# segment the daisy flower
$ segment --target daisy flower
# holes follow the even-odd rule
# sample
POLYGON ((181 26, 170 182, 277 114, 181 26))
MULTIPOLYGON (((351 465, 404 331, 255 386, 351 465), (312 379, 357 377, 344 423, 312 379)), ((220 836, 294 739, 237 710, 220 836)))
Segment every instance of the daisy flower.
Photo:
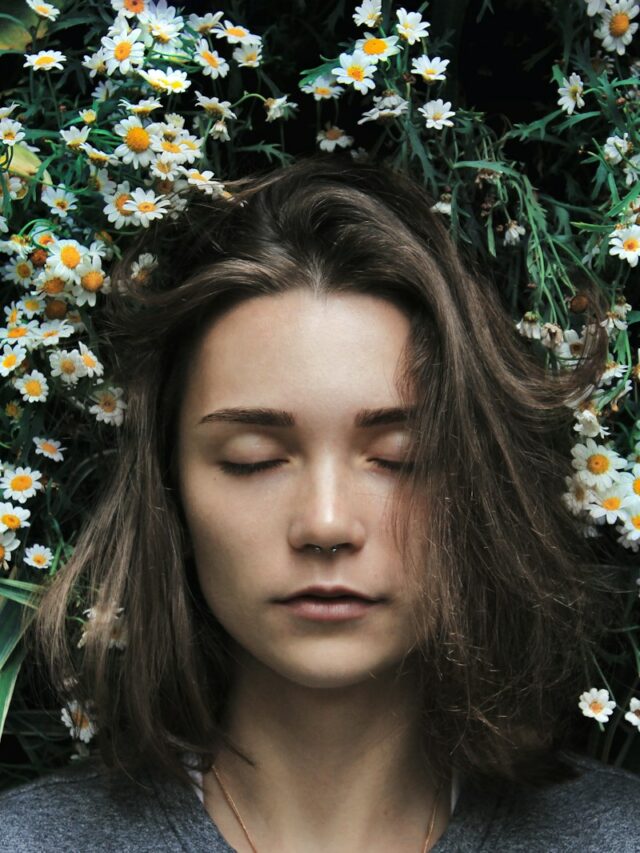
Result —
POLYGON ((45 402, 48 396, 48 384, 44 375, 40 371, 33 370, 25 374, 21 377, 15 380, 15 388, 19 391, 26 402, 45 402))
POLYGON ((357 123, 360 124, 370 121, 382 121, 394 118, 406 112, 408 108, 408 101, 403 98, 391 90, 387 90, 380 96, 373 96, 374 107, 363 113, 357 123))
POLYGON ((66 319, 55 319, 41 324, 39 331, 40 339, 43 344, 50 346, 59 344, 62 338, 68 337, 74 333, 74 327, 68 323, 66 319))
POLYGON ((624 547, 630 549, 634 552, 640 551, 640 498, 638 498, 627 507, 627 515, 622 524, 617 526, 616 530, 621 534, 616 541, 624 547))
POLYGON ((90 172, 88 186, 93 190, 101 194, 101 195, 114 193, 116 186, 115 181, 109 177, 108 171, 105 169, 98 169, 92 164, 90 164, 90 172))
POLYGON ((196 45, 193 59, 199 64, 203 66, 203 75, 209 76, 213 79, 226 76, 229 70, 229 64, 216 50, 211 50, 206 39, 201 39, 196 45))
POLYGON ((0 119, 0 138, 3 143, 11 147, 25 138, 25 134, 22 129, 23 125, 17 121, 9 118, 0 119))
POLYGON ((600 437, 604 437, 609 434, 610 430, 602 425, 598 418, 598 413, 590 405, 586 408, 575 410, 576 423, 573 430, 583 436, 593 438, 600 437))
POLYGON ((399 53, 398 36, 383 37, 379 37, 369 32, 365 32, 364 38, 356 40, 355 45, 355 49, 361 51, 373 62, 377 62, 380 60, 386 60, 390 57, 399 53))
POLYGON ((117 70, 124 75, 128 74, 134 66, 141 66, 144 61, 144 44, 138 40, 142 30, 138 28, 128 31, 125 25, 112 28, 109 35, 101 37, 106 71, 109 76, 117 70))
POLYGON ((108 79, 107 80, 100 82, 91 93, 92 100, 93 99, 103 103, 110 99, 116 92, 116 85, 112 80, 108 79))
POLYGON ((15 532, 11 531, 6 531, 0 534, 0 567, 7 572, 9 569, 9 562, 12 557, 12 553, 20 544, 20 542, 17 538, 15 532))
POLYGON ((515 220, 509 220, 505 229, 504 238, 504 245, 514 246, 520 244, 521 236, 526 233, 526 228, 515 220))
POLYGON ((115 224, 116 229, 122 228, 129 224, 135 224, 136 220, 132 211, 125 208, 126 203, 132 199, 129 181, 124 181, 117 185, 115 192, 102 195, 107 205, 102 209, 107 216, 108 221, 115 224))
POLYGON ((290 112, 298 108, 297 103, 288 101, 288 95, 277 98, 267 98, 264 102, 264 106, 267 111, 266 121, 271 122, 281 117, 290 118, 290 112))
POLYGON ((441 99, 437 99, 428 102, 423 106, 419 108, 419 112, 421 112, 425 118, 427 128, 434 128, 439 130, 446 126, 453 126, 453 122, 449 119, 456 114, 454 111, 450 111, 451 102, 445 102, 441 99))
POLYGON ((53 560, 53 552, 48 548, 44 546, 36 544, 26 549, 24 562, 28 565, 41 570, 48 569, 53 560))
POLYGON ((21 301, 21 305, 26 316, 30 319, 34 317, 37 314, 41 313, 45 308, 46 303, 42 296, 38 295, 24 297, 21 301))
POLYGON ((27 5, 41 17, 54 21, 60 13, 60 9, 46 2, 40 2, 40 0, 26 0, 27 5))
POLYGON ((351 54, 345 53, 341 53, 339 59, 340 63, 340 67, 332 69, 331 73, 337 76, 337 82, 351 85, 362 94, 366 94, 368 89, 373 89, 375 86, 372 76, 376 69, 376 64, 367 56, 361 51, 356 50, 351 54))
POLYGON ((26 357, 27 350, 18 345, 12 346, 5 344, 3 348, 3 352, 0 356, 0 376, 6 377, 22 363, 26 357))
POLYGON ((522 319, 516 324, 516 328, 522 336, 532 340, 540 340, 542 328, 540 322, 540 317, 537 312, 529 311, 524 314, 522 319))
POLYGON ((64 457, 61 451, 67 448, 62 447, 60 442, 52 439, 48 439, 40 437, 34 437, 33 441, 36 446, 36 454, 40 454, 54 461, 63 461, 64 457))
POLYGON ((69 386, 77 384, 80 378, 86 375, 86 371, 83 363, 77 351, 56 350, 49 355, 49 359, 51 370, 51 376, 55 377, 59 376, 63 384, 69 386))
POLYGON ((111 0, 111 6, 119 15, 127 18, 131 18, 144 12, 149 4, 149 0, 111 0))
POLYGON ((302 92, 309 94, 313 94, 315 100, 318 101, 332 99, 336 99, 344 92, 344 88, 336 84, 334 80, 325 75, 319 75, 314 81, 305 85, 300 87, 302 92))
POLYGON ((135 222, 143 227, 147 228, 151 221, 162 218, 170 204, 169 200, 163 195, 157 195, 151 190, 145 190, 141 188, 137 188, 131 194, 131 199, 124 203, 125 210, 132 212, 135 217, 135 222))
POLYGON ((217 23, 211 30, 212 34, 219 38, 225 38, 229 44, 255 44, 261 41, 261 37, 251 33, 241 25, 235 25, 229 20, 224 20, 223 23, 217 23))
POLYGON ((624 521, 627 516, 626 508, 634 501, 634 496, 631 490, 631 477, 619 481, 608 488, 592 494, 591 500, 587 507, 590 518, 598 524, 614 524, 619 521, 624 521))
POLYGON ((346 148, 351 146, 354 140, 353 137, 349 136, 341 129, 336 126, 332 126, 329 122, 325 125, 325 129, 318 132, 316 138, 320 149, 329 152, 333 152, 337 146, 341 148, 346 148))
POLYGON ((61 721, 69 728, 72 737, 81 741, 88 743, 97 732, 97 724, 76 700, 72 700, 61 712, 61 721))
POLYGON ((185 72, 168 67, 165 72, 160 69, 138 70, 138 74, 144 78, 152 87, 158 91, 170 93, 180 93, 185 91, 192 84, 185 72))
POLYGON ((88 408, 89 413, 95 414, 97 422, 102 422, 116 426, 121 426, 124 419, 124 411, 127 407, 127 403, 122 398, 124 392, 122 388, 116 387, 108 389, 103 389, 94 394, 91 399, 95 400, 96 404, 88 408))
POLYGON ((580 109, 584 106, 584 98, 582 97, 584 88, 583 82, 580 76, 576 73, 572 73, 569 78, 563 78, 562 85, 558 90, 559 97, 558 102, 559 106, 570 115, 571 115, 576 107, 580 109))
POLYGON ((360 6, 356 6, 352 16, 354 21, 357 26, 364 26, 373 27, 378 26, 382 18, 381 5, 381 0, 365 0, 360 6))
POLYGON ((221 120, 216 121, 209 131, 209 135, 214 139, 219 141, 228 142, 230 138, 225 120, 221 118, 221 120))
POLYGON ((79 281, 74 285, 73 294, 77 306, 88 304, 92 307, 96 305, 96 295, 98 291, 108 292, 110 281, 102 269, 102 261, 100 257, 95 255, 92 257, 87 256, 78 269, 79 281))
POLYGON ((17 284, 28 287, 31 281, 34 271, 31 261, 18 257, 7 262, 0 270, 4 279, 15 282, 17 284))
POLYGON ((190 27, 202 36, 208 35, 217 24, 223 16, 224 12, 217 12, 215 13, 207 13, 203 16, 199 16, 195 14, 190 15, 187 22, 190 27))
POLYGON ((48 186, 43 189, 41 195, 41 199, 50 209, 52 213, 62 218, 68 218, 69 212, 77 208, 75 195, 61 186, 55 188, 48 186))
POLYGON ((35 70, 42 70, 47 71, 53 68, 63 70, 63 63, 66 62, 66 58, 61 52, 53 50, 49 51, 44 50, 32 55, 25 55, 26 61, 23 66, 35 70))
POLYGON ((158 265, 157 259, 152 253, 142 253, 131 265, 131 278, 137 283, 146 283, 149 279, 152 272, 158 265))
POLYGON ((399 35, 407 41, 409 45, 413 45, 417 41, 427 36, 430 23, 423 21, 420 13, 416 12, 407 12, 405 8, 401 8, 396 11, 398 22, 396 25, 396 30, 399 35))
POLYGON ((623 157, 626 157, 632 149, 632 144, 626 131, 623 136, 614 135, 607 138, 603 148, 604 156, 607 161, 613 165, 616 165, 622 161, 623 157))
POLYGON ((609 255, 616 255, 622 260, 626 260, 631 267, 637 267, 640 251, 640 225, 632 225, 629 227, 614 231, 609 237, 610 248, 609 255))
POLYGON ((13 111, 20 105, 14 102, 10 105, 4 107, 0 107, 0 120, 10 116, 13 111))
POLYGON ((565 483, 567 487, 567 491, 562 496, 562 501, 565 505, 574 515, 578 515, 587 508, 595 494, 593 490, 587 487, 582 480, 578 478, 577 474, 565 477, 565 483))
POLYGON ((92 377, 101 377, 104 372, 104 368, 95 355, 83 342, 79 342, 78 346, 79 356, 84 368, 85 375, 92 377))
POLYGON ((189 184, 196 187, 209 196, 216 196, 221 194, 224 188, 222 183, 213 179, 214 172, 208 170, 201 172, 196 169, 188 169, 181 165, 180 169, 187 179, 189 184))
POLYGON ((625 719, 633 725, 640 729, 640 701, 636 698, 631 698, 629 707, 629 711, 625 715, 625 719))
POLYGON ((432 59, 426 55, 412 59, 412 73, 422 76, 423 80, 428 84, 445 79, 445 71, 450 61, 447 59, 441 59, 438 55, 432 59))
POLYGON ((0 338, 5 343, 13 344, 20 343, 24 345, 28 351, 32 349, 37 345, 39 336, 38 333, 38 324, 37 320, 32 320, 25 323, 23 322, 0 328, 0 338))
POLYGON ((37 490, 43 490, 43 485, 40 481, 41 477, 41 472, 33 470, 29 467, 23 467, 21 466, 14 469, 10 468, 6 468, 0 478, 0 488, 5 499, 10 499, 15 500, 22 504, 35 495, 37 490))
POLYGON ((235 48, 232 53, 232 57, 240 67, 247 67, 254 68, 260 66, 262 59, 262 44, 242 44, 235 48))
POLYGON ((61 130, 60 135, 68 148, 74 151, 80 150, 82 146, 87 140, 91 129, 88 127, 79 128, 74 126, 66 130, 61 130))
POLYGON ((157 156, 152 163, 150 169, 150 173, 164 181, 174 181, 180 173, 181 164, 176 157, 164 153, 157 156))
POLYGON ((626 47, 631 41, 638 28, 638 22, 632 23, 631 19, 637 16, 640 8, 634 0, 618 0, 618 2, 609 2, 609 8, 602 11, 600 25, 594 31, 594 35, 602 40, 602 45, 605 50, 623 55, 626 51, 626 47))
POLYGON ((135 115, 145 117, 149 115, 154 110, 162 107, 162 103, 156 98, 149 98, 138 101, 135 105, 124 99, 120 100, 119 104, 135 115))
POLYGON ((122 160, 123 164, 131 164, 135 167, 147 167, 153 158, 152 139, 152 134, 158 126, 157 124, 144 126, 138 116, 130 116, 117 124, 114 128, 115 133, 122 137, 124 141, 114 150, 114 155, 122 160))
POLYGON ((92 54, 84 56, 82 66, 88 70, 89 70, 89 77, 92 78, 99 74, 105 74, 107 69, 105 58, 105 53, 103 48, 100 48, 92 54))
POLYGON ((577 475, 586 485, 594 487, 601 491, 610 487, 621 479, 620 470, 625 467, 625 461, 613 450, 603 445, 598 445, 593 439, 587 438, 584 444, 578 443, 570 450, 573 457, 572 466, 577 471, 577 475))
POLYGON ((0 502, 0 532, 13 531, 30 526, 30 522, 27 520, 31 515, 30 511, 21 507, 17 507, 10 503, 6 502, 0 502))
POLYGON ((180 47, 178 39, 184 26, 184 18, 178 14, 176 8, 172 6, 168 6, 166 0, 159 0, 155 3, 149 3, 146 9, 137 16, 143 28, 145 40, 149 47, 151 44, 158 53, 173 53, 180 47))
POLYGON ((81 264, 84 252, 85 254, 87 249, 73 239, 64 239, 62 240, 57 240, 50 246, 50 255, 47 264, 48 270, 55 275, 67 280, 78 281, 77 267, 81 264))
POLYGON ((609 717, 613 712, 616 706, 615 701, 610 700, 608 691, 604 689, 599 690, 595 687, 580 695, 579 706, 584 716, 593 718, 600 722, 607 722, 609 717))

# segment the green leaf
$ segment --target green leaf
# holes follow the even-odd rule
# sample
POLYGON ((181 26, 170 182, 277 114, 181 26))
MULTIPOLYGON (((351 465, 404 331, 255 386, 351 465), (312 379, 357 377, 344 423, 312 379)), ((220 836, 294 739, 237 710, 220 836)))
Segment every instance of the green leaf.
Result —
POLYGON ((37 608, 38 604, 38 600, 43 591, 43 587, 38 584, 7 578, 0 578, 0 596, 26 606, 37 608))
POLYGON ((26 653, 25 649, 20 645, 14 651, 5 665, 0 671, 0 739, 1 741, 3 731, 18 675, 26 653))
POLYGON ((485 169, 501 173, 507 174, 514 177, 521 178, 521 173, 504 163, 498 161, 482 160, 470 160, 468 161, 459 161, 453 164, 454 169, 470 168, 479 169, 485 169))
POLYGON ((0 670, 5 666, 32 618, 32 612, 24 618, 27 612, 23 606, 14 601, 4 598, 0 602, 0 670))

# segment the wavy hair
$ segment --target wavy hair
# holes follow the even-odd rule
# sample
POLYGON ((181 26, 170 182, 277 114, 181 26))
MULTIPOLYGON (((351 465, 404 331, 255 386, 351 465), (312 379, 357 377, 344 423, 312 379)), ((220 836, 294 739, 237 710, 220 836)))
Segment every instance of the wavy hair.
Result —
MULTIPOLYGON (((52 579, 34 622, 33 640, 59 696, 93 703, 99 727, 98 747, 106 765, 130 772, 143 766, 189 784, 182 754, 194 753, 202 770, 209 769, 222 743, 242 755, 225 735, 225 709, 234 669, 228 636, 207 607, 198 585, 177 485, 175 452, 177 420, 186 373, 204 332, 216 317, 241 301, 302 287, 318 293, 358 292, 387 299, 408 315, 411 331, 400 383, 401 396, 417 412, 409 425, 411 470, 400 476, 393 528, 414 593, 413 625, 419 673, 415 684, 423 709, 425 753, 436 772, 454 766, 466 777, 487 782, 506 779, 540 785, 572 775, 562 757, 590 651, 599 640, 616 603, 613 588, 561 498, 570 465, 571 402, 596 382, 607 350, 606 333, 593 321, 588 348, 574 371, 548 371, 518 334, 494 287, 454 245, 422 186, 384 165, 356 163, 347 156, 315 155, 286 166, 226 184, 226 195, 194 198, 179 216, 152 226, 115 266, 104 316, 104 342, 110 350, 115 381, 124 388, 128 407, 117 437, 117 459, 83 525, 72 556, 52 579), (108 625, 78 649, 78 620, 69 620, 81 588, 92 592, 94 606, 124 606, 129 641, 123 650, 111 648, 108 625), (141 251, 153 252, 160 264, 149 280, 131 275, 131 264, 141 251)), ((601 310, 591 300, 591 320, 601 310)))

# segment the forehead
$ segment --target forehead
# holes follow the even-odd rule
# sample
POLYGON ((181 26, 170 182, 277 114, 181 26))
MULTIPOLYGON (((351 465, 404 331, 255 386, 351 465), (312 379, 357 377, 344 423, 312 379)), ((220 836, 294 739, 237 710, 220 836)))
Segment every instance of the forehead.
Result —
POLYGON ((187 375, 184 404, 188 409, 221 406, 246 405, 279 406, 294 409, 306 406, 316 409, 340 407, 351 412, 363 406, 384 406, 397 402, 396 376, 408 338, 410 325, 407 316, 389 301, 368 294, 346 293, 317 295, 305 290, 295 289, 282 294, 262 296, 244 301, 213 321, 202 337, 187 375))

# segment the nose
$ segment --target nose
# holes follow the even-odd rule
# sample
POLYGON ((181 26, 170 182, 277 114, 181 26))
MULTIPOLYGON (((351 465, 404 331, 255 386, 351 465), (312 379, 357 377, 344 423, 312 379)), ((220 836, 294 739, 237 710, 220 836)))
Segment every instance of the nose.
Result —
POLYGON ((338 546, 342 550, 358 550, 363 547, 366 536, 366 503, 362 489, 354 487, 352 471, 339 471, 339 466, 331 461, 326 461, 315 466, 309 466, 301 477, 300 487, 294 497, 289 534, 290 545, 297 550, 313 553, 313 545, 327 550, 338 546))

